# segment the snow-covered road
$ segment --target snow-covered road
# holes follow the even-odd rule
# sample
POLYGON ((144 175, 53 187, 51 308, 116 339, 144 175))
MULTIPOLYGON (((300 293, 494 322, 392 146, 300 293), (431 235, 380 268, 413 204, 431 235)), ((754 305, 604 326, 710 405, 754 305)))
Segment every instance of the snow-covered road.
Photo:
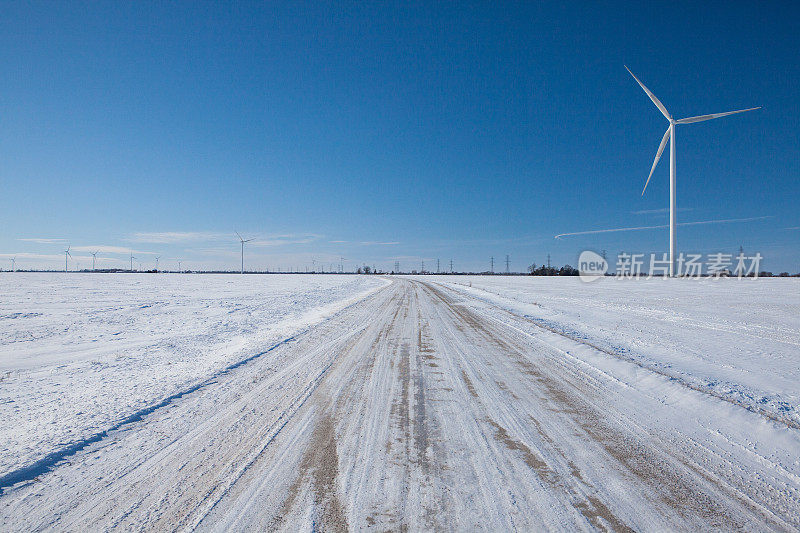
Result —
POLYGON ((392 283, 293 338, 121 425, 14 487, 1 487, 0 520, 3 530, 94 530, 112 528, 131 530, 330 530, 361 529, 532 530, 797 529, 800 525, 800 430, 603 351, 518 314, 428 279, 394 279, 392 283))

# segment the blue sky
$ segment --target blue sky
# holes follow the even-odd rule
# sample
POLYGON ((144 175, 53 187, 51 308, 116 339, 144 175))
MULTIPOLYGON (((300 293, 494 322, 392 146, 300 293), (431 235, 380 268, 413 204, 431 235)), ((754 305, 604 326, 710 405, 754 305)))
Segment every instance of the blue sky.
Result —
POLYGON ((666 251, 667 229, 574 235, 555 240, 555 234, 667 224, 668 160, 663 158, 643 198, 640 193, 667 123, 622 66, 627 64, 677 118, 763 105, 758 111, 678 128, 678 221, 749 220, 679 227, 680 251, 760 251, 766 269, 800 271, 800 137, 800 3, 729 2, 713 4, 663 2, 531 3, 223 3, 4 3, 0 28, 0 267, 14 254, 20 267, 58 267, 68 242, 82 267, 90 265, 89 251, 99 249, 103 266, 123 266, 131 250, 146 267, 158 255, 167 267, 180 258, 191 268, 237 268, 239 247, 234 231, 256 239, 245 252, 249 268, 303 268, 313 261, 390 267, 398 260, 405 269, 452 258, 457 269, 487 269, 490 256, 510 254, 512 270, 547 261, 573 264, 582 249, 649 253, 666 251))

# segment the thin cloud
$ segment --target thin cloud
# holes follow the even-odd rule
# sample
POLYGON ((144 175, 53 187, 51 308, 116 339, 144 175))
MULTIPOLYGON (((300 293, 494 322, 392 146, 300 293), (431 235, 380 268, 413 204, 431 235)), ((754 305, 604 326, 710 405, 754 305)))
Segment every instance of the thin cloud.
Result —
POLYGON ((29 242, 40 244, 55 244, 66 243, 67 241, 66 239, 54 238, 19 238, 18 241, 29 242))
MULTIPOLYGON (((228 236, 228 234, 211 232, 138 232, 131 235, 128 240, 134 242, 158 244, 169 244, 185 242, 207 241, 212 240, 220 240, 228 236)), ((235 237, 233 233, 230 234, 235 237)))
POLYGON ((787 230, 800 230, 800 226, 797 226, 793 227, 789 227, 783 229, 787 230))
POLYGON ((16 258, 19 263, 19 259, 30 259, 52 261, 64 261, 64 254, 44 254, 26 253, 22 253, 0 253, 0 258, 8 258, 6 259, 16 258))
POLYGON ((351 243, 363 246, 386 246, 397 245, 402 244, 398 241, 360 241, 334 240, 329 241, 329 243, 334 244, 344 244, 351 243))
POLYGON ((95 246, 78 246, 70 248, 73 251, 94 253, 92 252, 97 252, 109 254, 136 254, 155 255, 155 252, 136 250, 130 248, 124 247, 101 245, 97 245, 95 246))
POLYGON ((395 256, 386 258, 386 260, 393 261, 410 261, 414 262, 435 260, 436 259, 420 256, 400 255, 402 256, 395 256))
MULTIPOLYGON (((632 214, 636 215, 655 214, 664 214, 669 213, 670 209, 668 208, 662 208, 658 209, 644 210, 633 211, 632 214)), ((694 208, 684 207, 680 207, 675 210, 683 212, 690 211, 694 210, 694 208)))
POLYGON ((229 248, 225 248, 217 247, 215 248, 185 249, 184 252, 191 254, 196 254, 208 256, 229 257, 239 257, 240 251, 229 248))
POLYGON ((306 234, 304 235, 283 235, 269 236, 263 239, 251 241, 250 245, 262 247, 277 246, 304 244, 310 243, 320 239, 320 236, 315 234, 306 234))
MULTIPOLYGON (((653 229, 659 229, 668 228, 670 225, 655 225, 653 226, 646 226, 606 229, 575 232, 560 234, 555 236, 556 239, 569 236, 573 236, 605 233, 633 231, 653 229)), ((702 221, 678 223, 677 226, 685 226, 729 223, 758 221, 773 218, 773 216, 756 217, 735 219, 726 219, 702 221)))
MULTIPOLYGON (((138 232, 131 235, 128 240, 134 242, 154 244, 172 244, 198 242, 216 242, 225 241, 236 242, 238 238, 235 231, 230 232, 138 232)), ((248 244, 255 246, 274 246, 290 244, 306 244, 322 237, 316 234, 272 234, 256 238, 248 244)), ((253 232, 239 232, 245 238, 253 238, 253 232)))

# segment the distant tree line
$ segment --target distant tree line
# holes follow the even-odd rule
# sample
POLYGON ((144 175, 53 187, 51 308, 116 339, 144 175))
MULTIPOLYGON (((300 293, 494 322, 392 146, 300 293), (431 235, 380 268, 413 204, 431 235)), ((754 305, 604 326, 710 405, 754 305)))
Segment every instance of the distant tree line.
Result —
POLYGON ((542 265, 538 268, 534 263, 527 268, 530 275, 537 276, 578 276, 579 272, 578 270, 569 265, 565 265, 559 268, 542 265))

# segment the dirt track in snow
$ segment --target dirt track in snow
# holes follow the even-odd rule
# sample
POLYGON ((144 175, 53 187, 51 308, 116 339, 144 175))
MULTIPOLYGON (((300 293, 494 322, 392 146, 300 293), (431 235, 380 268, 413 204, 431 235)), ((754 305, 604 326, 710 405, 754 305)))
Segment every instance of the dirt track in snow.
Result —
POLYGON ((762 529, 790 530, 800 526, 800 478, 771 461, 769 450, 754 450, 747 437, 768 430, 779 432, 784 450, 800 443, 798 431, 668 380, 639 368, 625 369, 627 380, 590 362, 608 355, 499 309, 472 301, 432 282, 396 279, 391 285, 288 342, 93 444, 33 481, 0 495, 0 521, 6 530, 57 529, 235 530, 272 529, 300 530, 407 529, 565 530, 762 529))

